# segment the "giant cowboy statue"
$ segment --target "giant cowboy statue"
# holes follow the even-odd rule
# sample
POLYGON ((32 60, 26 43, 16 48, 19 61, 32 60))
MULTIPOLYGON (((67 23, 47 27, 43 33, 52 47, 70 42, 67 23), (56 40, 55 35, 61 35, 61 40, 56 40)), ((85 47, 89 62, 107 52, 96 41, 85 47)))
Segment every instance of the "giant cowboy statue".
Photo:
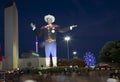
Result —
POLYGON ((39 29, 36 28, 35 24, 31 23, 30 25, 31 25, 33 31, 38 35, 44 35, 45 43, 45 52, 46 60, 45 58, 46 62, 46 66, 49 67, 50 65, 50 61, 52 61, 53 65, 53 66, 57 66, 57 62, 56 47, 56 33, 58 32, 63 33, 73 29, 75 27, 77 27, 77 25, 73 25, 65 28, 60 28, 59 25, 53 24, 54 21, 55 23, 55 17, 52 15, 46 15, 44 18, 44 19, 47 24, 48 25, 43 26, 39 29), (52 58, 50 58, 50 55, 52 55, 52 58), (50 60, 51 59, 53 60, 50 60))

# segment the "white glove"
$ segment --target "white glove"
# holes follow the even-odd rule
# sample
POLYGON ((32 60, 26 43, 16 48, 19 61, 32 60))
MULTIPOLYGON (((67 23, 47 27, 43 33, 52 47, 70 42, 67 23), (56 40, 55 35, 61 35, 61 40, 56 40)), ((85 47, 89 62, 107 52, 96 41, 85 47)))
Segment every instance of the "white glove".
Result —
POLYGON ((70 30, 71 30, 76 27, 78 26, 76 25, 72 25, 71 27, 70 25, 70 30))
POLYGON ((35 30, 36 28, 35 24, 31 23, 30 25, 32 28, 32 30, 35 30))

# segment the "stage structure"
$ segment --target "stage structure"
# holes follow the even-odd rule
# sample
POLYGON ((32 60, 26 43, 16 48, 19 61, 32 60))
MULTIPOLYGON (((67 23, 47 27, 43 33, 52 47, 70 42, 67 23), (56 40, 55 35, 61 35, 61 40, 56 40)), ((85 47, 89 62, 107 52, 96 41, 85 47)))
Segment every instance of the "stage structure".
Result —
POLYGON ((5 28, 4 26, 5 40, 4 38, 5 44, 4 44, 5 46, 5 50, 4 48, 5 52, 5 61, 6 59, 5 66, 3 66, 7 69, 13 69, 18 68, 18 52, 19 54, 18 47, 18 13, 17 8, 15 2, 10 2, 12 3, 8 3, 5 7, 4 12, 4 24, 5 28))

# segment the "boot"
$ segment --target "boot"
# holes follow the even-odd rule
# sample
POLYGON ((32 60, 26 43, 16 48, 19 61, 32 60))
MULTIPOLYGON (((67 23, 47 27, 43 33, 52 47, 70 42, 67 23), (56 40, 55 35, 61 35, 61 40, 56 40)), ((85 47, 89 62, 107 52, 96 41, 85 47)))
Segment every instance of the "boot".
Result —
POLYGON ((50 67, 50 57, 46 57, 46 67, 50 67))
POLYGON ((57 57, 52 57, 53 65, 53 67, 57 67, 57 57))

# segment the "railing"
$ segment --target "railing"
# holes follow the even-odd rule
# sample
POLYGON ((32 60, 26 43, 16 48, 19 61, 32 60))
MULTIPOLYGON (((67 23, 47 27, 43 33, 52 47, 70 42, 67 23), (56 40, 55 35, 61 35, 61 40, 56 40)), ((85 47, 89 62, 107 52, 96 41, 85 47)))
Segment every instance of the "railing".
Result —
POLYGON ((5 71, 0 70, 0 82, 5 81, 5 71))

